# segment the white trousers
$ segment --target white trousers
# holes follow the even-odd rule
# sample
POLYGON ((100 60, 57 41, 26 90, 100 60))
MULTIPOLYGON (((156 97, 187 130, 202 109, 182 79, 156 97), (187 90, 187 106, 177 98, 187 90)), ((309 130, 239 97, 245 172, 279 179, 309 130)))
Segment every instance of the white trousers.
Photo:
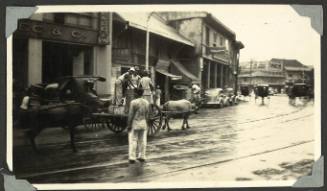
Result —
POLYGON ((147 137, 147 130, 136 130, 132 129, 128 134, 129 148, 129 160, 144 159, 146 159, 146 155, 147 137))

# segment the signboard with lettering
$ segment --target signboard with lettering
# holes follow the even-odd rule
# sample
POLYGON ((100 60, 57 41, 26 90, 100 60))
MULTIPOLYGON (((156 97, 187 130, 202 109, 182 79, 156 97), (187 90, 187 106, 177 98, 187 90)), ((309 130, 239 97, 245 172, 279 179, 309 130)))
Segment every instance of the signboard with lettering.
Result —
POLYGON ((96 30, 77 27, 45 22, 26 19, 18 20, 18 28, 14 35, 21 36, 29 38, 36 38, 41 39, 61 42, 74 43, 88 45, 98 45, 98 31, 96 30))
POLYGON ((104 45, 109 44, 109 36, 110 28, 109 30, 110 14, 108 13, 100 13, 99 22, 99 27, 98 42, 100 45, 104 45))
POLYGON ((209 51, 209 53, 213 54, 222 53, 220 54, 225 54, 227 50, 225 46, 220 46, 222 47, 207 47, 209 51))

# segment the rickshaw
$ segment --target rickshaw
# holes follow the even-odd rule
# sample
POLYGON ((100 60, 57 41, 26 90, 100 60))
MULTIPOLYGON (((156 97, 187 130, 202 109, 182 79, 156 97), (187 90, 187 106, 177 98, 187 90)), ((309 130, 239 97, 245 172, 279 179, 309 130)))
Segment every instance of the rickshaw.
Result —
POLYGON ((255 88, 255 102, 257 98, 260 97, 261 97, 261 104, 264 104, 264 99, 267 97, 269 100, 269 85, 267 84, 258 84, 255 88))

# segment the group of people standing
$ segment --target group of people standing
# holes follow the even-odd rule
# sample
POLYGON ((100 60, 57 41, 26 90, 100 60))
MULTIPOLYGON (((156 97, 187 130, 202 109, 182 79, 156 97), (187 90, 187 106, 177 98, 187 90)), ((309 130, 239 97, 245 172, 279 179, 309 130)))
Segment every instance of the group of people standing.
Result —
POLYGON ((125 112, 128 112, 130 104, 130 103, 135 97, 135 89, 142 89, 143 91, 143 98, 147 100, 150 104, 153 104, 160 105, 160 101, 161 91, 159 85, 155 88, 153 83, 150 77, 150 73, 147 69, 141 72, 137 71, 134 67, 131 67, 127 72, 118 77, 116 81, 115 82, 115 87, 114 104, 117 105, 125 105, 125 112))
POLYGON ((125 105, 125 113, 128 113, 128 117, 127 126, 128 130, 129 150, 129 162, 134 164, 136 160, 141 162, 145 162, 146 158, 147 132, 148 128, 150 125, 150 115, 151 109, 150 105, 153 104, 160 105, 160 98, 161 92, 160 87, 154 88, 154 85, 150 77, 150 73, 147 69, 142 72, 137 72, 133 66, 125 73, 118 77, 115 83, 115 87, 114 104, 119 106, 125 105))

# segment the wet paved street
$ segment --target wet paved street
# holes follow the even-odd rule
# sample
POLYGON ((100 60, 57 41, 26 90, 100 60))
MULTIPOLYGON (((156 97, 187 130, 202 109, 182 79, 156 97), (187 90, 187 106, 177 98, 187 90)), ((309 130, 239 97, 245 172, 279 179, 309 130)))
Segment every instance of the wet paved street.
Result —
MULTIPOLYGON (((243 102, 238 105, 219 109, 202 109, 199 113, 190 117, 189 123, 192 128, 185 130, 180 130, 182 120, 175 119, 171 121, 172 132, 162 131, 157 135, 148 139, 147 155, 149 160, 144 164, 127 164, 127 133, 113 134, 107 129, 102 129, 91 131, 80 128, 78 134, 77 153, 72 152, 68 143, 68 133, 63 130, 51 130, 41 133, 39 142, 40 154, 36 154, 32 151, 30 146, 15 146, 14 151, 14 169, 17 177, 27 179, 33 183, 108 182, 149 182, 172 181, 190 181, 199 180, 199 178, 215 180, 249 180, 259 178, 270 179, 259 173, 263 171, 257 171, 249 177, 244 177, 235 167, 247 162, 247 166, 256 166, 257 161, 269 161, 260 165, 263 168, 268 167, 270 163, 287 162, 292 159, 311 161, 313 159, 314 127, 313 102, 309 102, 305 105, 300 104, 296 106, 289 105, 287 96, 273 96, 263 105, 253 100, 243 102), (211 170, 220 167, 226 172, 231 169, 229 175, 224 178, 224 174, 221 170, 217 176, 207 176, 208 172, 213 174, 217 171, 211 170), (234 169, 234 176, 229 176, 234 169), (278 158, 277 162, 271 159, 278 158)), ((289 177, 293 178, 303 175, 306 171, 301 172, 289 177)), ((284 176, 279 179, 288 179, 284 176)), ((254 170, 248 167, 248 171, 254 170)))

